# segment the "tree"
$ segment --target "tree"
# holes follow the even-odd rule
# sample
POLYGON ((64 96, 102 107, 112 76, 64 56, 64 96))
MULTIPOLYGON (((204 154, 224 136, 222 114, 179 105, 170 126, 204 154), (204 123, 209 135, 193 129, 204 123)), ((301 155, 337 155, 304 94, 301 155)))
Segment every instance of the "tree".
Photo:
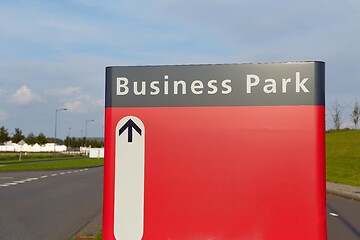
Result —
POLYGON ((82 146, 83 146, 83 138, 77 138, 73 137, 70 139, 66 138, 70 141, 69 142, 70 147, 74 148, 78 148, 82 146))
POLYGON ((49 142, 45 135, 43 133, 39 133, 39 135, 37 137, 37 142, 39 145, 43 145, 49 142))
POLYGON ((354 124, 354 128, 357 129, 360 113, 360 111, 359 104, 357 100, 355 100, 355 101, 352 113, 351 114, 352 121, 354 124))
POLYGON ((20 141, 25 139, 25 137, 22 132, 19 128, 15 128, 15 133, 12 138, 12 142, 16 143, 20 142, 20 141))
POLYGON ((10 137, 7 129, 3 126, 0 129, 0 143, 2 143, 6 142, 10 140, 10 137))
POLYGON ((32 133, 31 133, 25 138, 25 142, 30 145, 33 145, 37 143, 37 140, 34 134, 32 133))
POLYGON ((333 106, 333 110, 331 114, 334 125, 336 131, 340 130, 342 121, 341 117, 342 113, 342 108, 340 104, 339 104, 337 100, 336 101, 333 106))
POLYGON ((71 139, 68 135, 65 140, 64 138, 64 143, 67 147, 71 147, 71 139))

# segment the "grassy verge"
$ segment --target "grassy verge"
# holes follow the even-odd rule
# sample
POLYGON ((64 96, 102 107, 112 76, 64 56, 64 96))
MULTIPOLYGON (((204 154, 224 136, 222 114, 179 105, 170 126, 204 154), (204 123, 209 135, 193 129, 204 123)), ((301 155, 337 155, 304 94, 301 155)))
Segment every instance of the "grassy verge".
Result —
POLYGON ((102 231, 100 231, 97 235, 95 239, 96 240, 102 240, 102 231))
POLYGON ((15 164, 7 165, 3 163, 2 162, 3 166, 0 166, 0 171, 28 171, 47 170, 68 169, 77 168, 90 167, 94 166, 101 165, 104 163, 103 159, 95 159, 83 158, 85 159, 63 160, 58 161, 42 162, 33 163, 19 164, 15 164))
POLYGON ((326 160, 327 180, 333 182, 346 184, 360 186, 360 131, 341 131, 343 132, 326 133, 326 160))
MULTIPOLYGON (((54 159, 54 154, 52 153, 21 153, 21 162, 33 161, 50 160, 54 159)), ((3 164, 15 162, 19 162, 20 153, 0 153, 0 164, 3 164)), ((57 153, 56 155, 56 159, 66 159, 83 158, 84 156, 77 154, 67 154, 57 153)))

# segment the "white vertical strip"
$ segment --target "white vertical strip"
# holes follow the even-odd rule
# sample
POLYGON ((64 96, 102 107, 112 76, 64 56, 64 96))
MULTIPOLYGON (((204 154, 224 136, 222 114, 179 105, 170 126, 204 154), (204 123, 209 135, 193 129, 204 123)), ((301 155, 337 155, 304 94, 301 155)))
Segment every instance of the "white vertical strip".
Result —
POLYGON ((141 120, 133 116, 127 116, 119 121, 116 128, 115 173, 115 188, 114 211, 114 235, 117 240, 141 240, 143 235, 144 215, 144 159, 145 129, 141 120))

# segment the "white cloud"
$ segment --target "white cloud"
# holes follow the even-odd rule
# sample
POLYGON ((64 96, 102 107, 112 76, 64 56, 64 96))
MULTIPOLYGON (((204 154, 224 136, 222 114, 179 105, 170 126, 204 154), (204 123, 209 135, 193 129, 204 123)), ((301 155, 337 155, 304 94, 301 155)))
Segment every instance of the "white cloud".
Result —
POLYGON ((5 121, 9 119, 9 114, 6 112, 2 110, 0 110, 0 121, 5 121))
POLYGON ((27 86, 26 85, 22 85, 10 98, 12 104, 13 103, 17 105, 28 105, 33 103, 38 102, 42 100, 42 97, 37 94, 27 86))
POLYGON ((65 102, 63 106, 70 112, 87 113, 91 112, 97 109, 104 107, 104 100, 92 97, 88 95, 82 95, 75 98, 65 102))

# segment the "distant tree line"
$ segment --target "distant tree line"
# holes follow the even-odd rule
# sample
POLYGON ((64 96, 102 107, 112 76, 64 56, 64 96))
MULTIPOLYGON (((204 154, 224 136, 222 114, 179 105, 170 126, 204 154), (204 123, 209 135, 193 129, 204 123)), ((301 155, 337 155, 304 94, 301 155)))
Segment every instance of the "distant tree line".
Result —
MULTIPOLYGON (((0 129, 0 145, 8 141, 12 141, 14 143, 19 143, 23 139, 27 144, 31 145, 36 144, 43 145, 47 143, 53 143, 55 138, 51 137, 46 137, 44 133, 39 133, 37 136, 30 132, 26 137, 23 133, 21 129, 15 127, 15 132, 10 136, 8 129, 3 126, 0 129)), ((71 138, 67 137, 64 139, 56 139, 56 143, 65 145, 70 148, 78 148, 82 146, 93 147, 103 147, 103 139, 98 138, 94 139, 95 138, 89 138, 85 139, 85 137, 81 138, 77 138, 73 137, 71 138)))

